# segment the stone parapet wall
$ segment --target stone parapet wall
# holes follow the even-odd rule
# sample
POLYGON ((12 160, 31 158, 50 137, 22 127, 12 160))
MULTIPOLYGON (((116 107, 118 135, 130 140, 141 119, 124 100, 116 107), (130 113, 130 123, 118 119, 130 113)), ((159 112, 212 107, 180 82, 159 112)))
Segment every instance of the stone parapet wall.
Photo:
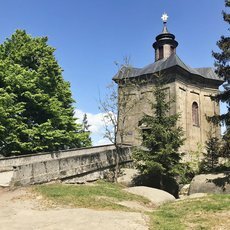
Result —
POLYGON ((67 158, 73 156, 84 154, 88 154, 95 153, 103 151, 112 150, 115 148, 114 145, 110 144, 112 145, 106 145, 93 147, 77 149, 66 150, 62 151, 43 153, 29 154, 25 155, 8 157, 4 158, 0 158, 0 170, 3 168, 14 166, 25 165, 37 162, 53 160, 58 159, 67 158))
MULTIPOLYGON (((72 178, 82 176, 100 171, 106 170, 115 166, 117 154, 116 150, 114 146, 106 146, 109 148, 103 147, 97 147, 95 152, 95 148, 91 148, 91 152, 89 147, 86 152, 82 149, 71 151, 71 155, 67 150, 65 153, 65 157, 56 157, 49 160, 40 161, 34 162, 27 164, 23 164, 12 167, 13 173, 10 183, 11 186, 23 186, 33 184, 45 183, 50 181, 71 179, 72 178), (68 153, 70 155, 67 157, 68 153), (72 153, 75 151, 75 154, 72 153)), ((131 147, 124 147, 122 152, 119 155, 119 163, 124 164, 132 162, 131 155, 131 147)), ((47 156, 43 158, 46 159, 47 156)))

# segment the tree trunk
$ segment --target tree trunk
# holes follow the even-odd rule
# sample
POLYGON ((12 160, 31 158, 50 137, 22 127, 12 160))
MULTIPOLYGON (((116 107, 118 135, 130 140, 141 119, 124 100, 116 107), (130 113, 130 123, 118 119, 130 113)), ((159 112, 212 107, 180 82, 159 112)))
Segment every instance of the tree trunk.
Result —
POLYGON ((117 179, 119 174, 119 161, 120 157, 119 159, 120 151, 122 151, 120 147, 116 145, 116 149, 115 160, 115 165, 114 178, 114 182, 117 183, 117 179))

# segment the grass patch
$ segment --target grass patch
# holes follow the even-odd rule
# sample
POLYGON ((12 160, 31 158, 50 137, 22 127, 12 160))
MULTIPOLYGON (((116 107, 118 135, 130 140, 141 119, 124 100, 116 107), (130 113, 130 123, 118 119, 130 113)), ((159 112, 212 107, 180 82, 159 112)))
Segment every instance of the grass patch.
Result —
MULTIPOLYGON (((225 229, 230 229, 230 194, 224 195, 211 195, 201 198, 181 200, 176 202, 165 204, 157 208, 152 210, 152 212, 146 212, 146 215, 149 215, 150 219, 149 225, 151 230, 185 230, 190 229, 194 230, 225 229)), ((100 210, 113 210, 132 211, 136 211, 135 209, 126 207, 118 204, 118 202, 125 201, 135 201, 147 207, 150 201, 142 197, 125 192, 122 185, 112 183, 108 183, 103 181, 99 181, 91 185, 77 185, 55 184, 38 185, 34 187, 36 192, 42 195, 48 202, 50 201, 54 204, 60 206, 66 206, 97 209, 100 210)))
POLYGON ((66 205, 74 207, 91 208, 96 209, 119 210, 130 211, 130 209, 121 205, 117 204, 118 202, 123 201, 136 201, 145 205, 149 203, 149 200, 137 195, 130 194, 122 190, 124 187, 118 184, 110 183, 102 181, 99 181, 92 185, 75 185, 57 184, 41 185, 35 186, 35 191, 39 193, 44 197, 50 200, 55 204, 60 205, 66 205))
POLYGON ((209 196, 197 199, 189 199, 163 205, 158 209, 154 212, 150 214, 151 220, 151 229, 160 229, 169 230, 174 229, 178 230, 191 229, 221 229, 217 228, 222 224, 226 224, 230 228, 228 225, 230 222, 228 222, 230 218, 230 194, 224 195, 209 195, 209 196))

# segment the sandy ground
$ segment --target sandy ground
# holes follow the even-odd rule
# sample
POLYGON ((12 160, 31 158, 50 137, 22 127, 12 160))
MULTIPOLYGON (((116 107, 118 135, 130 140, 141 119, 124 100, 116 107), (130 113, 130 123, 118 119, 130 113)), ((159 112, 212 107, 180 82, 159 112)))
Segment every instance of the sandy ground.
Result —
POLYGON ((6 189, 0 188, 0 230, 15 230, 13 229, 22 230, 28 230, 75 230, 147 230, 148 228, 147 224, 148 220, 144 214, 132 212, 106 211, 99 211, 87 209, 53 208, 44 208, 41 203, 41 197, 35 197, 30 193, 28 188, 23 188, 12 191, 6 189))

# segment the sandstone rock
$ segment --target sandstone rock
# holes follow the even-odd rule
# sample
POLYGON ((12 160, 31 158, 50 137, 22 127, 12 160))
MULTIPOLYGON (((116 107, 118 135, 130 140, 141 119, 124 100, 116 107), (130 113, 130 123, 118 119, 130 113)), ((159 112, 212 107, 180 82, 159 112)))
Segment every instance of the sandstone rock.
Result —
POLYGON ((169 202, 175 201, 175 197, 168 193, 162 190, 157 189, 144 186, 135 186, 137 187, 133 187, 124 189, 126 191, 130 193, 142 196, 148 199, 155 205, 160 205, 164 203, 169 202))
POLYGON ((230 194, 230 175, 228 174, 221 173, 219 174, 203 174, 195 176, 192 181, 190 187, 189 192, 189 196, 190 194, 199 193, 206 193, 225 194, 230 194))
POLYGON ((12 169, 11 171, 4 171, 0 172, 0 186, 5 187, 6 187, 10 186, 14 171, 13 173, 12 169))
POLYGON ((190 188, 190 184, 185 184, 180 190, 179 194, 184 196, 188 195, 189 189, 190 188))
POLYGON ((193 193, 195 194, 187 195, 182 195, 178 198, 180 199, 175 200, 177 201, 191 199, 202 198, 208 195, 207 193, 193 193))
POLYGON ((128 187, 134 186, 134 182, 133 179, 139 175, 139 173, 137 169, 128 168, 124 168, 123 170, 122 168, 122 176, 118 177, 117 182, 118 180, 118 183, 122 184, 128 187))

